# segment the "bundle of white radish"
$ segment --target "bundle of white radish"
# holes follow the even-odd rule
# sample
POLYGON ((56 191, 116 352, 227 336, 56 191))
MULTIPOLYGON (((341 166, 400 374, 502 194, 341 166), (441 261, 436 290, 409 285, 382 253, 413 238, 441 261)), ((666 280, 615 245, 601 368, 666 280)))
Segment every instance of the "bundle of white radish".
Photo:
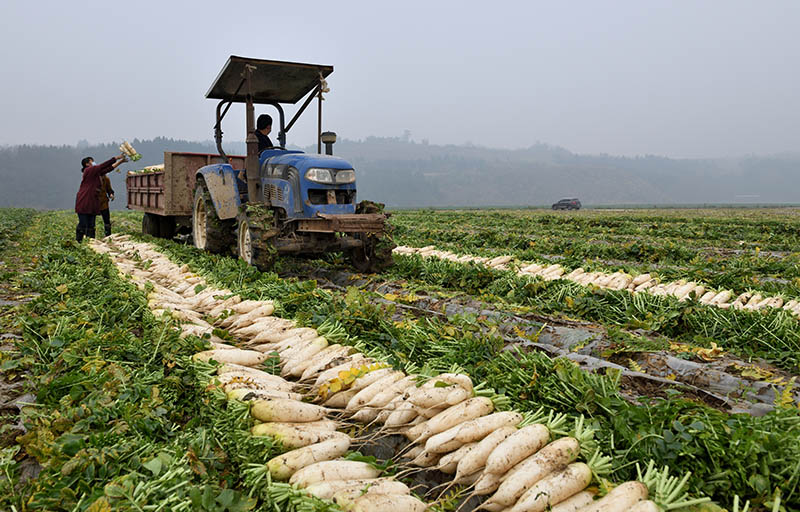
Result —
MULTIPOLYGON (((750 294, 745 301, 729 302, 733 292, 726 291, 718 292, 707 291, 705 286, 684 280, 661 284, 658 279, 647 273, 632 276, 620 271, 609 274, 599 272, 587 272, 581 267, 566 273, 565 269, 558 264, 544 265, 533 263, 520 262, 518 275, 535 276, 545 280, 565 279, 586 286, 591 285, 614 290, 627 290, 633 293, 647 291, 653 295, 666 296, 673 296, 681 301, 686 301, 693 295, 703 304, 713 305, 723 309, 732 308, 736 309, 757 310, 768 307, 781 309, 786 301, 782 297, 762 298, 757 302, 747 304, 750 294)), ((477 263, 493 268, 505 269, 513 256, 499 256, 492 259, 467 255, 459 256, 451 252, 438 250, 433 246, 418 248, 399 246, 392 251, 398 254, 417 254, 426 258, 434 257, 460 263, 477 263)), ((785 308, 796 316, 800 316, 800 303, 794 301, 791 308, 785 308)))
POLYGON ((592 480, 592 471, 586 464, 578 462, 571 464, 565 468, 549 475, 535 484, 523 494, 510 510, 512 512, 541 512, 562 502, 585 489, 592 480))
POLYGON ((580 445, 576 439, 571 437, 563 437, 546 445, 535 453, 519 463, 513 474, 508 476, 499 486, 496 492, 484 504, 484 508, 488 510, 499 510, 512 505, 529 489, 535 484, 557 470, 575 461, 580 453, 580 445))

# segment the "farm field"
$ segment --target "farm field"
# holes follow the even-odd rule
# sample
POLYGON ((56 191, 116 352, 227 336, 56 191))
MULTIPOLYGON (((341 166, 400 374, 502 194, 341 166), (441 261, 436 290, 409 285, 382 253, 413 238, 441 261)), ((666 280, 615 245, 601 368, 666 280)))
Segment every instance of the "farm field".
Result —
MULTIPOLYGON (((115 214, 115 230, 131 236, 91 247, 73 243, 74 214, 0 209, 0 317, 3 419, 0 431, 0 508, 8 510, 341 510, 349 506, 315 498, 268 475, 264 464, 292 447, 273 436, 254 436, 248 403, 228 399, 214 382, 215 365, 191 358, 215 342, 245 346, 244 330, 238 333, 209 305, 195 323, 214 326, 205 337, 186 332, 192 313, 161 316, 156 284, 144 282, 168 260, 178 284, 183 271, 192 280, 192 296, 218 287, 221 297, 272 302, 274 317, 289 320, 376 360, 350 376, 334 376, 326 390, 340 396, 359 379, 387 368, 431 378, 446 372, 467 376, 494 410, 523 414, 527 423, 545 425, 552 440, 571 437, 581 440, 580 460, 592 469, 589 490, 602 494, 624 481, 642 479, 650 486, 650 498, 665 508, 689 510, 743 510, 800 510, 800 399, 795 382, 800 370, 800 319, 783 305, 800 298, 797 209, 773 210, 662 210, 551 212, 532 210, 398 211, 392 217, 397 245, 418 248, 430 246, 462 255, 514 258, 493 267, 477 262, 459 263, 426 254, 395 254, 395 266, 377 275, 358 275, 336 254, 320 259, 281 259, 273 273, 260 272, 227 255, 202 254, 184 243, 141 237, 137 213, 115 214), (529 263, 608 273, 650 274, 664 282, 682 279, 736 297, 781 298, 781 305, 747 309, 703 304, 696 293, 685 298, 546 279, 518 272, 529 263), (649 465, 685 482, 677 491, 647 471, 649 465), (142 276, 140 283, 121 276, 126 270, 142 276)), ((469 493, 468 487, 430 488, 451 478, 433 468, 411 474, 409 462, 386 447, 403 436, 383 436, 338 412, 330 412, 351 439, 345 450, 351 462, 367 461, 374 470, 409 478, 417 497, 439 510, 454 510, 469 493)), ((270 373, 280 373, 292 359, 279 351, 257 365, 270 373)), ((460 510, 473 510, 480 500, 473 497, 460 510)))

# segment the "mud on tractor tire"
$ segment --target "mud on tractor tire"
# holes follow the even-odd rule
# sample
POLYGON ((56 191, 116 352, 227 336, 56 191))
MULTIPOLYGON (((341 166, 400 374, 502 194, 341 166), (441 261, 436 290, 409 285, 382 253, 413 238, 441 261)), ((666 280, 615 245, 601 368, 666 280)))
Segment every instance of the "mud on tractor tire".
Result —
POLYGON ((220 220, 217 214, 209 192, 203 179, 198 177, 195 190, 192 215, 192 234, 194 246, 199 249, 214 253, 222 253, 228 251, 235 241, 233 231, 236 223, 232 220, 220 220))
POLYGON ((275 226, 274 213, 263 204, 249 203, 241 206, 237 218, 236 238, 237 242, 237 251, 239 258, 263 271, 268 271, 273 267, 278 255, 274 242, 280 232, 275 226))
MULTIPOLYGON (((387 219, 384 232, 380 234, 366 233, 356 233, 355 237, 363 242, 363 246, 351 250, 349 254, 350 263, 361 273, 373 273, 380 272, 394 263, 392 253, 396 245, 393 241, 392 236, 393 228, 387 219)), ((356 208, 356 214, 368 214, 383 213, 384 204, 367 201, 361 201, 356 208)))

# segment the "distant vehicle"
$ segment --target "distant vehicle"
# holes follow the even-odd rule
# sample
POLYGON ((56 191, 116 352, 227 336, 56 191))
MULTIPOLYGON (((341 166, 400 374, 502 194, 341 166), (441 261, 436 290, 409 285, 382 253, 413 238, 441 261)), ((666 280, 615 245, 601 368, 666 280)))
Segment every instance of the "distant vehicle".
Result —
POLYGON ((576 198, 566 198, 560 200, 552 205, 552 210, 579 210, 582 206, 580 201, 576 198))

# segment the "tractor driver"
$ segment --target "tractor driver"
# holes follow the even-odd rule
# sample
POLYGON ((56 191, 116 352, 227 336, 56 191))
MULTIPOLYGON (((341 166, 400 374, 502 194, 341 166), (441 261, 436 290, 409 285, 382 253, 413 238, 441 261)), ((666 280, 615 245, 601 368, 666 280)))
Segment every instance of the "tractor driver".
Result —
POLYGON ((268 136, 271 131, 272 125, 272 119, 270 115, 266 114, 261 114, 257 120, 255 134, 258 140, 258 152, 259 154, 265 149, 273 148, 274 146, 272 142, 268 136))

